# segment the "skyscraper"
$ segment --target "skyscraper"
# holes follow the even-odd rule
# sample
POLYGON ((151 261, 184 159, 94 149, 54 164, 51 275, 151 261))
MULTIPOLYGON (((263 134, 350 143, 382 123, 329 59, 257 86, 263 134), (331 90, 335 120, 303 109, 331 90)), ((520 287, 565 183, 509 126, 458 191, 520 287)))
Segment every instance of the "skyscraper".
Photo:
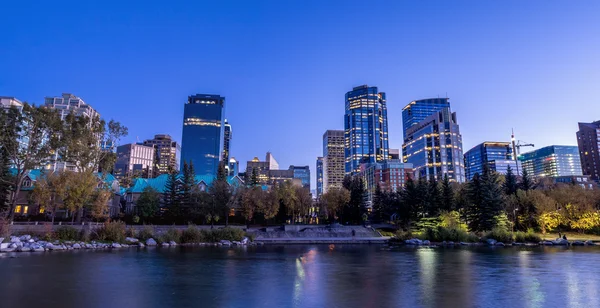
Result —
POLYGON ((381 162, 388 159, 389 154, 386 97, 385 93, 378 91, 377 87, 370 87, 366 85, 362 85, 354 88, 345 94, 345 116, 344 120, 345 126, 345 173, 355 174, 360 171, 360 164, 367 163, 381 162))
MULTIPOLYGON (((226 118, 225 120, 224 125, 224 135, 223 148, 222 161, 224 162, 228 162, 230 157, 230 146, 232 135, 232 130, 231 126, 228 122, 226 118)), ((225 168, 229 168, 227 163, 225 168)))
POLYGON ((407 136, 407 130, 411 127, 421 122, 431 115, 443 109, 443 108, 450 107, 449 98, 431 98, 429 99, 416 100, 411 102, 403 108, 402 112, 403 124, 404 140, 407 136))
POLYGON ((132 143, 117 147, 117 159, 115 165, 115 176, 119 179, 129 175, 137 176, 145 178, 152 178, 153 176, 155 153, 154 155, 155 148, 152 146, 148 146, 141 144, 132 143))
MULTIPOLYGON (((64 120, 68 114, 72 113, 77 116, 92 119, 97 117, 100 118, 100 114, 96 110, 86 103, 81 98, 69 93, 64 93, 59 97, 45 97, 45 106, 48 108, 57 110, 62 120, 64 120)), ((68 163, 60 160, 57 153, 55 154, 53 159, 46 168, 53 171, 63 171, 65 170, 76 171, 76 166, 72 163, 68 163)), ((112 149, 112 145, 102 144, 98 146, 109 148, 107 149, 112 149)))
POLYGON ((184 113, 181 156, 181 167, 184 162, 193 163, 196 175, 211 175, 216 176, 220 159, 222 155, 224 130, 223 119, 225 103, 225 98, 218 95, 197 94, 188 97, 188 100, 184 108, 184 113))
POLYGON ((171 170, 179 171, 179 160, 181 153, 181 147, 177 142, 173 141, 171 136, 166 134, 158 134, 152 139, 144 140, 143 145, 154 147, 155 151, 154 168, 155 166, 154 175, 156 176, 167 173, 171 170))
POLYGON ((343 130, 327 130, 323 136, 323 151, 322 170, 323 174, 322 181, 322 190, 324 194, 330 187, 341 188, 345 174, 345 139, 343 130))
POLYGON ((527 170, 528 174, 534 177, 553 177, 578 175, 582 175, 582 170, 578 147, 576 146, 552 145, 519 155, 519 159, 522 163, 523 170, 527 170))
POLYGON ((517 163, 513 158, 512 148, 510 142, 484 142, 474 147, 464 154, 466 179, 471 180, 475 174, 483 174, 484 168, 487 167, 492 171, 502 174, 506 174, 507 168, 510 166, 514 175, 522 168, 518 168, 517 163))
POLYGON ((323 180, 324 175, 323 170, 323 162, 324 158, 322 157, 318 157, 316 163, 316 177, 317 175, 316 184, 316 191, 317 197, 320 197, 323 193, 323 184, 324 178, 323 180))
POLYGON ((96 117, 100 117, 100 114, 93 108, 89 105, 84 102, 81 98, 69 93, 63 93, 61 97, 45 97, 45 106, 49 108, 58 110, 62 120, 71 112, 78 116, 84 116, 90 118, 96 117))
POLYGON ((594 181, 600 181, 600 120, 592 123, 579 123, 579 130, 577 133, 578 146, 582 170, 584 175, 589 175, 594 181))
POLYGON ((464 159, 462 149, 462 139, 457 121, 456 114, 451 112, 450 107, 445 107, 429 116, 420 122, 409 127, 406 131, 406 135, 403 146, 403 162, 413 164, 415 176, 428 178, 434 177, 441 181, 446 173, 451 181, 461 182, 465 182, 465 176, 464 159))

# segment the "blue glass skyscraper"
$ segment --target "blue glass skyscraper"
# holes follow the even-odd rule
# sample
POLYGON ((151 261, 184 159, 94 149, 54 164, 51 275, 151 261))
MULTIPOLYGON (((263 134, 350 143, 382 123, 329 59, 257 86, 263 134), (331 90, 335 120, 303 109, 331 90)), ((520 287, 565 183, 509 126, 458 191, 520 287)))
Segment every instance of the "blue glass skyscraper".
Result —
POLYGON ((411 102, 403 108, 402 114, 403 122, 403 136, 406 141, 407 135, 407 130, 411 127, 419 123, 424 120, 431 115, 445 108, 450 107, 449 98, 431 98, 429 99, 416 100, 411 102))
POLYGON ((378 92, 377 87, 371 87, 365 85, 354 87, 352 91, 347 92, 345 96, 345 119, 344 117, 345 129, 344 133, 345 141, 345 173, 357 174, 360 170, 360 164, 365 163, 370 163, 381 162, 388 159, 389 153, 386 97, 384 92, 378 92))
POLYGON ((212 175, 216 176, 223 148, 223 139, 224 127, 223 122, 224 114, 225 98, 218 95, 197 94, 188 97, 188 100, 184 108, 184 114, 181 155, 181 161, 182 171, 184 162, 193 163, 196 175, 212 175))
POLYGON ((466 179, 471 180, 475 174, 483 174, 484 168, 487 166, 489 170, 494 171, 500 174, 506 174, 508 167, 511 167, 513 174, 516 174, 522 168, 518 168, 517 163, 513 158, 512 148, 509 142, 484 142, 474 147, 464 154, 466 179))
POLYGON ((522 163, 523 170, 527 170, 528 174, 534 177, 548 177, 573 176, 582 175, 582 170, 578 147, 576 146, 552 145, 519 155, 519 159, 522 163))

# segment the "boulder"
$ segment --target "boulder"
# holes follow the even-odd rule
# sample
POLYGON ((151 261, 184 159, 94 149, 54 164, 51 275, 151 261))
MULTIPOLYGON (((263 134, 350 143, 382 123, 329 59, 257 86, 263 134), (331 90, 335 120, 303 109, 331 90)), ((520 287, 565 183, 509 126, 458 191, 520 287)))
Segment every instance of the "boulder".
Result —
POLYGON ((6 248, 0 249, 0 252, 11 252, 15 251, 15 248, 11 248, 10 247, 6 248))
POLYGON ((570 245, 577 246, 585 246, 585 243, 581 241, 575 241, 570 245))
POLYGON ((133 243, 137 243, 140 241, 137 238, 127 237, 125 238, 125 242, 130 244, 133 243))
POLYGON ((42 247, 38 245, 32 245, 31 247, 31 251, 34 252, 42 252, 46 250, 42 247))
POLYGON ((142 248, 146 246, 142 243, 140 241, 138 244, 138 247, 142 248))
POLYGON ((164 247, 168 247, 171 245, 169 243, 165 242, 161 243, 161 246, 164 247))
POLYGON ((549 241, 542 241, 541 244, 547 246, 552 246, 554 245, 553 242, 549 241))
POLYGON ((450 245, 455 245, 455 242, 451 241, 448 241, 447 244, 450 245))
POLYGON ((494 239, 487 239, 486 241, 488 245, 492 246, 496 244, 498 242, 494 239))
POLYGON ((232 242, 228 240, 222 240, 218 243, 225 246, 231 246, 232 244, 232 242))
POLYGON ((17 244, 18 243, 14 243, 14 242, 10 244, 8 248, 12 248, 15 249, 19 247, 17 244))
POLYGON ((21 242, 20 238, 15 236, 11 236, 10 241, 12 243, 16 243, 21 242))
POLYGON ((36 241, 34 239, 30 239, 26 242, 33 243, 36 241))
POLYGON ((249 238, 247 237, 243 237, 242 241, 241 239, 241 244, 245 245, 249 243, 249 238))
POLYGON ((585 240, 585 245, 594 246, 596 245, 593 241, 589 240, 587 240, 586 242, 585 240))
POLYGON ((558 239, 554 241, 552 241, 553 245, 565 246, 569 245, 569 244, 568 240, 562 239, 558 239))
POLYGON ((21 242, 22 241, 29 241, 31 239, 31 235, 24 235, 19 238, 21 242))
POLYGON ((423 243, 423 245, 431 245, 431 242, 428 240, 424 240, 423 243))
POLYGON ((85 244, 85 248, 88 249, 92 249, 95 247, 93 245, 88 243, 89 244, 85 244))
POLYGON ((504 246, 506 245, 502 242, 497 242, 496 241, 495 246, 504 246))
POLYGON ((118 243, 112 243, 111 247, 114 248, 121 248, 122 246, 118 243))
POLYGON ((4 249, 8 248, 11 244, 12 243, 0 243, 0 249, 4 249))
POLYGON ((171 246, 175 246, 178 244, 174 241, 170 241, 169 244, 171 246))
POLYGON ((157 242, 152 238, 149 239, 145 241, 147 242, 145 244, 148 246, 156 246, 157 244, 157 242))
POLYGON ((76 243, 71 246, 73 249, 81 249, 81 245, 78 243, 76 243))
POLYGON ((55 249, 53 244, 51 243, 46 243, 44 247, 48 250, 53 250, 55 249))

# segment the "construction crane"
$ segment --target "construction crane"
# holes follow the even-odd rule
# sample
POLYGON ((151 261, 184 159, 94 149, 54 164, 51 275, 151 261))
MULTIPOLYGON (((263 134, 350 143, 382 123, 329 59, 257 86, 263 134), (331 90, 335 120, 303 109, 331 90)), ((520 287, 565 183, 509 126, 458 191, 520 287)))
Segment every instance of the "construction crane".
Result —
POLYGON ((523 147, 534 147, 534 144, 528 143, 525 142, 520 140, 516 141, 515 138, 514 134, 514 130, 512 130, 511 140, 512 144, 513 152, 513 157, 515 161, 517 170, 517 176, 519 173, 518 155, 520 154, 520 148, 523 147))

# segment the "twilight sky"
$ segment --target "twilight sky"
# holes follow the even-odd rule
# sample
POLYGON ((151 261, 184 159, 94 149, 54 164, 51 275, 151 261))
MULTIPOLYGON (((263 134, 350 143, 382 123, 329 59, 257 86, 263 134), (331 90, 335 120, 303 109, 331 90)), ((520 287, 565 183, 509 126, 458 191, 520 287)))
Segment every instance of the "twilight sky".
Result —
POLYGON ((481 141, 508 141, 513 126, 518 139, 534 143, 537 148, 552 144, 576 145, 577 122, 600 120, 600 1, 594 1, 186 1, 13 1, 0 2, 0 69, 0 95, 16 97, 24 101, 42 103, 45 96, 58 96, 65 91, 80 96, 107 118, 118 120, 129 128, 130 134, 122 143, 147 139, 158 133, 168 133, 180 141, 184 104, 188 95, 196 93, 219 94, 226 97, 226 116, 233 128, 232 153, 242 164, 256 156, 264 159, 265 152, 271 151, 284 169, 290 164, 310 165, 314 190, 316 157, 322 155, 322 133, 328 129, 343 129, 344 94, 354 86, 365 84, 374 85, 387 94, 390 147, 402 148, 401 110, 410 100, 448 95, 459 120, 465 152, 481 141))

